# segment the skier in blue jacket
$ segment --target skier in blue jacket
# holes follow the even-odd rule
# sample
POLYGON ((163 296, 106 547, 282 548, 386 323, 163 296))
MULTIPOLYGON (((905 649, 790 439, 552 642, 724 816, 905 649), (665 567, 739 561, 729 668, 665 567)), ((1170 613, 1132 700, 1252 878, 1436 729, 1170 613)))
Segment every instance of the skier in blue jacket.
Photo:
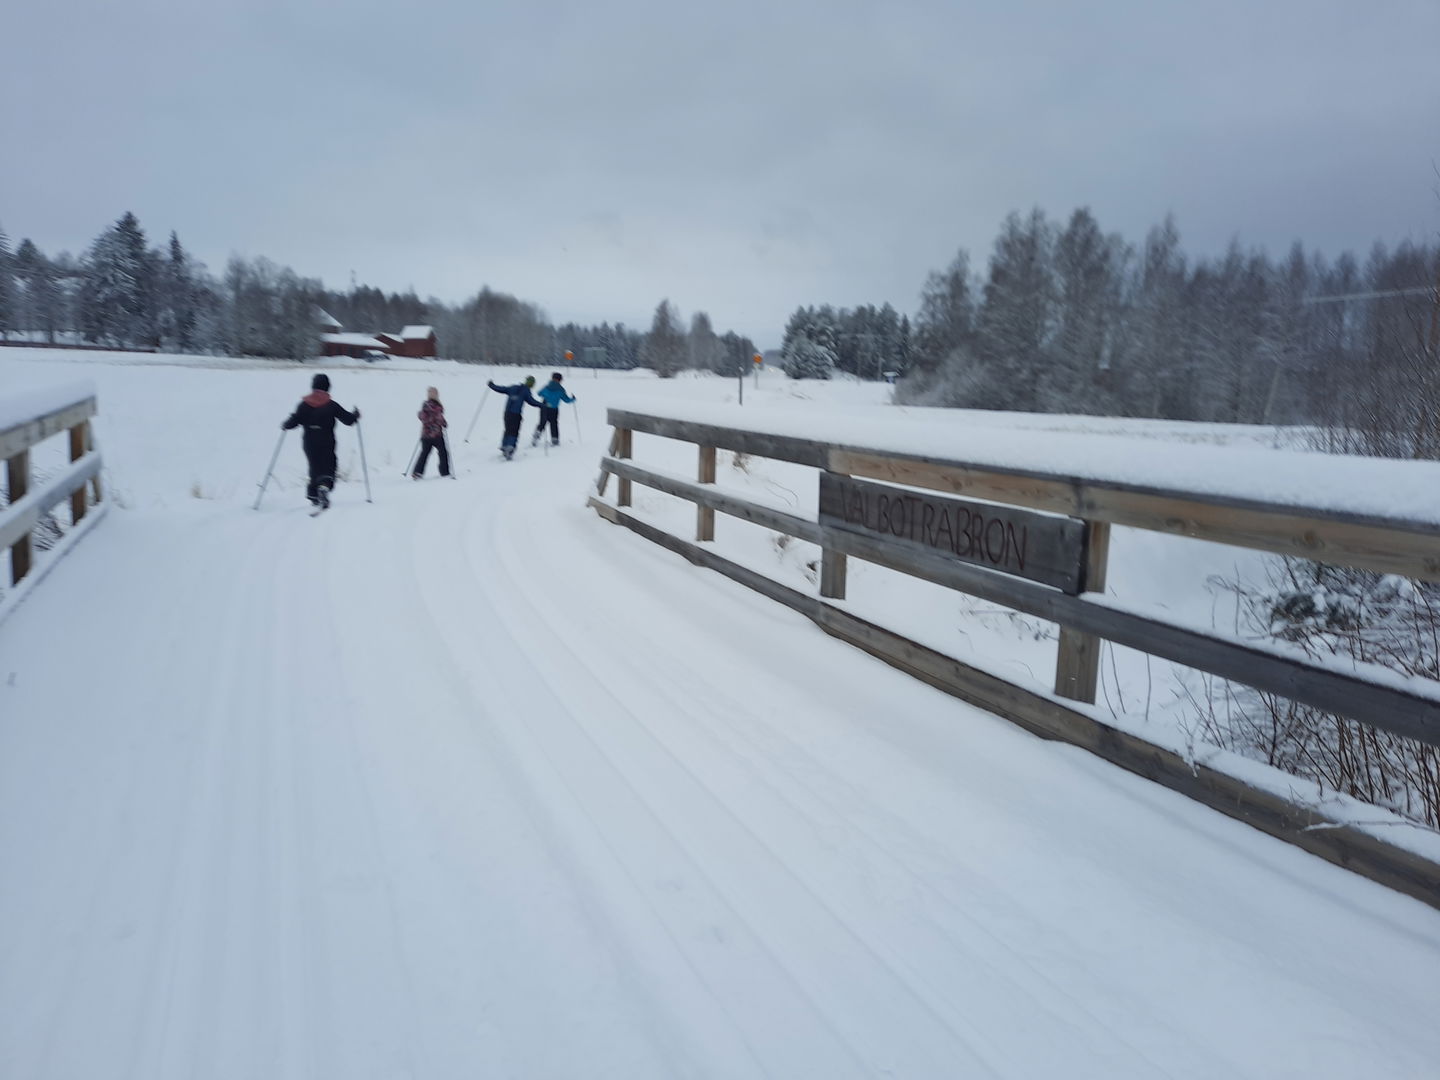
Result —
POLYGON ((494 391, 507 395, 507 400, 504 413, 504 433, 501 445, 502 452, 507 461, 513 457, 521 428, 524 404, 529 404, 540 409, 543 404, 532 395, 531 390, 537 380, 532 376, 527 376, 523 383, 507 386, 500 386, 491 381, 487 381, 487 386, 494 391))
POLYGON ((560 441, 558 429, 559 403, 563 402, 572 403, 578 400, 566 392, 561 384, 562 374, 554 371, 549 382, 537 394, 542 403, 540 407, 540 420, 532 440, 532 447, 538 445, 548 423, 551 431, 551 445, 558 446, 560 441))

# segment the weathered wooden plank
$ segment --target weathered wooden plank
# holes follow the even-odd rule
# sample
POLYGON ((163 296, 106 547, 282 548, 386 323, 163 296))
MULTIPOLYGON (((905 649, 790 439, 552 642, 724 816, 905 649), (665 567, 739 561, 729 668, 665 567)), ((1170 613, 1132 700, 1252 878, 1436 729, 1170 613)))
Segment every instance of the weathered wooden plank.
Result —
POLYGON ((645 538, 685 558, 695 565, 716 570, 771 599, 809 615, 821 602, 718 555, 713 548, 704 548, 655 527, 591 495, 587 501, 600 515, 615 524, 623 525, 645 538))
POLYGON ((1319 507, 1283 507, 1219 495, 1080 478, 1063 472, 996 468, 958 460, 915 458, 876 450, 675 420, 634 411, 611 409, 612 424, 620 417, 632 429, 848 474, 1092 520, 1169 533, 1429 581, 1440 581, 1440 527, 1402 517, 1355 514, 1319 507))
POLYGON ((721 426, 679 421, 644 413, 612 408, 607 413, 609 422, 613 425, 641 432, 749 454, 824 468, 830 451, 827 444, 811 440, 746 431, 721 426))
MULTIPOLYGON (((630 428, 616 427, 615 449, 614 456, 618 459, 628 459, 632 457, 633 451, 633 432, 630 428)), ((617 501, 618 506, 630 506, 632 501, 632 489, 630 480, 621 477, 618 484, 617 501)))
MULTIPOLYGON (((596 488, 597 494, 603 497, 605 493, 611 473, 603 468, 603 464, 596 482, 596 488)), ((614 456, 619 444, 619 430, 612 430, 611 436, 606 455, 607 459, 614 456)))
POLYGON ((1440 746, 1440 699, 1389 681, 1382 671, 1373 680, 1358 672, 1343 673, 1283 650, 1178 625, 1109 604, 1100 604, 1037 584, 870 538, 848 530, 826 529, 821 545, 927 580, 977 596, 1047 620, 1281 696, 1370 723, 1386 730, 1440 746))
MULTIPOLYGON (((22 450, 7 459, 7 505, 12 506, 24 498, 29 491, 31 475, 29 450, 22 450)), ((33 560, 33 548, 31 535, 27 532, 10 544, 11 584, 18 584, 30 571, 33 560)))
POLYGON ((835 447, 830 453, 830 468, 834 471, 962 496, 1000 502, 1073 517, 1080 517, 1081 500, 1075 484, 1062 479, 1008 473, 955 462, 942 462, 910 459, 847 447, 835 447))
POLYGON ((1366 517, 1320 508, 1272 506, 1205 494, 1107 484, 1054 474, 1013 473, 960 463, 914 461, 870 451, 837 447, 831 456, 831 468, 861 476, 1132 527, 1423 580, 1440 581, 1440 527, 1399 517, 1390 518, 1366 517))
MULTIPOLYGON (((80 460, 87 451, 88 421, 81 421, 69 429, 70 461, 74 462, 80 460)), ((87 496, 86 485, 83 483, 72 492, 70 496, 72 525, 77 524, 83 519, 87 508, 87 496)))
POLYGON ((824 631, 945 692, 1010 721, 1043 738, 1077 745, 1120 767, 1177 792, 1346 869, 1440 909, 1440 865, 1276 795, 1154 745, 1064 705, 954 659, 725 559, 712 549, 686 542, 592 497, 588 503, 606 519, 630 529, 698 565, 710 568, 814 620, 824 631))
MULTIPOLYGON (((716 447, 701 445, 698 450, 698 482, 703 485, 716 483, 716 447)), ((697 504, 697 541, 713 541, 715 536, 715 510, 711 507, 697 504)))
POLYGON ((96 399, 91 397, 56 411, 4 430, 0 432, 0 458, 7 459, 94 416, 97 411, 96 399))
POLYGON ((712 491, 695 484, 608 458, 601 466, 664 492, 715 507, 720 511, 818 544, 824 549, 857 557, 1051 621, 1079 633, 1092 635, 1298 701, 1364 721, 1393 732, 1440 746, 1440 701, 1389 682, 1333 671, 1314 661, 1257 643, 1247 643, 1064 594, 1051 588, 847 530, 828 527, 712 491))
POLYGON ((821 472, 819 479, 818 517, 822 525, 860 530, 894 543, 908 545, 1077 593, 1082 589, 1086 525, 1078 519, 1037 513, 1007 506, 930 495, 924 492, 821 472))
MULTIPOLYGON (((1059 631, 1055 691, 1060 696, 1088 703, 1096 702, 1101 645, 1101 640, 1093 635, 1079 632, 1063 625, 1059 631)), ((1102 522, 1086 522, 1083 543, 1085 553, 1084 578, 1085 590, 1104 594, 1106 585, 1110 532, 1110 524, 1102 522)))
POLYGON ((0 548, 8 547, 21 537, 29 534, 43 515, 65 499, 78 487, 82 486, 99 473, 102 463, 99 453, 92 452, 60 473, 49 478, 43 486, 30 491, 21 499, 0 511, 0 548))
POLYGON ((602 470, 665 493, 692 501, 720 512, 781 533, 819 544, 824 537, 821 526, 807 519, 748 502, 707 486, 702 486, 669 474, 647 469, 611 457, 601 461, 602 470))
POLYGON ((1081 493, 1082 516, 1124 525, 1360 569, 1429 581, 1440 581, 1440 528, 1402 520, 1378 523, 1348 520, 1327 511, 1226 505, 1191 496, 1174 496, 1101 489, 1088 485, 1081 493))

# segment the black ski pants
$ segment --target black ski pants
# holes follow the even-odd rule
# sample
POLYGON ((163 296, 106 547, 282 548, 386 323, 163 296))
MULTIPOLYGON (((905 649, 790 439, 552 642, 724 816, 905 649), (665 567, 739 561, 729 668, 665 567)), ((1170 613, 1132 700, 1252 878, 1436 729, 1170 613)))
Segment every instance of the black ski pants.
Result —
POLYGON ((522 413, 518 412, 505 412, 504 417, 504 435, 502 439, 502 450, 507 449, 513 451, 517 443, 523 420, 522 413))
POLYGON ((558 418, 559 414, 559 407, 542 406, 539 411, 540 415, 539 423, 534 434, 534 440, 538 441, 548 425, 551 431, 552 444, 559 444, 558 418))
POLYGON ((317 499, 319 487, 334 488, 337 461, 333 434, 327 441, 305 439, 304 448, 309 468, 309 481, 306 492, 308 498, 313 502, 317 499))
POLYGON ((448 448, 443 434, 433 438, 421 438, 420 442, 422 448, 412 474, 418 477, 424 475, 432 448, 438 452, 439 472, 442 477, 450 475, 450 462, 448 448))

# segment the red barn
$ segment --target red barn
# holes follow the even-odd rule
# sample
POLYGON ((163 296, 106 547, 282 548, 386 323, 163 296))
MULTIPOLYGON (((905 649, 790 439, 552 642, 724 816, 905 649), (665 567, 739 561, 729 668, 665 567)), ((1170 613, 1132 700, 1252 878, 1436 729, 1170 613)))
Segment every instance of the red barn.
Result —
POLYGON ((412 325, 402 328, 399 345, 391 350, 395 355, 414 358, 435 358, 438 354, 436 334, 433 328, 427 325, 412 325))
POLYGON ((389 351, 384 343, 372 336, 355 333, 323 333, 321 337, 321 356, 345 356, 357 358, 366 358, 367 353, 385 353, 389 351))

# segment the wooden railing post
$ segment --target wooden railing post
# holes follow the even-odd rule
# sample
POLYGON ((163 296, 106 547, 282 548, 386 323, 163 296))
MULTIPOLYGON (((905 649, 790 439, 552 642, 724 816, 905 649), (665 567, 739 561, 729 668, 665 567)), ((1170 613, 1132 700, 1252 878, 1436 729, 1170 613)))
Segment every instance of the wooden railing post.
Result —
POLYGON ((848 573, 848 556, 828 547, 822 547, 820 575, 820 594, 823 598, 836 599, 845 599, 848 573))
MULTIPOLYGON (((7 492, 9 505, 13 505, 28 493, 30 478, 30 455, 28 450, 22 450, 7 460, 7 492)), ((31 568, 33 556, 31 535, 27 533, 11 545, 11 584, 18 584, 31 568)))
MULTIPOLYGON (((611 472, 602 467, 596 486, 597 494, 603 497, 607 488, 611 472)), ((613 457, 619 444, 619 430, 613 428, 606 456, 613 457)))
MULTIPOLYGON (((70 457, 71 462, 79 460, 86 452, 86 435, 88 428, 88 421, 81 421, 69 429, 70 457)), ((84 517, 87 507, 87 497, 86 486, 82 483, 71 495, 70 500, 71 504, 72 524, 78 524, 84 517)))
MULTIPOLYGON (((1102 639, 1091 634, 1077 632, 1062 626, 1060 630, 1057 657, 1055 691, 1058 696, 1093 704, 1096 700, 1102 639)), ((1084 591, 1104 593, 1106 585, 1110 529, 1109 523, 1087 520, 1085 537, 1086 555, 1084 591)))
MULTIPOLYGON (((631 429, 616 428, 616 447, 614 455, 617 459, 626 460, 632 458, 633 442, 633 433, 631 429)), ((617 505, 623 507, 631 505, 632 493, 632 481, 622 478, 618 480, 617 505)))
MULTIPOLYGON (((698 449, 698 482, 702 484, 714 484, 716 480, 716 447, 701 445, 698 449)), ((714 541, 715 509, 697 505, 697 541, 714 541)))

